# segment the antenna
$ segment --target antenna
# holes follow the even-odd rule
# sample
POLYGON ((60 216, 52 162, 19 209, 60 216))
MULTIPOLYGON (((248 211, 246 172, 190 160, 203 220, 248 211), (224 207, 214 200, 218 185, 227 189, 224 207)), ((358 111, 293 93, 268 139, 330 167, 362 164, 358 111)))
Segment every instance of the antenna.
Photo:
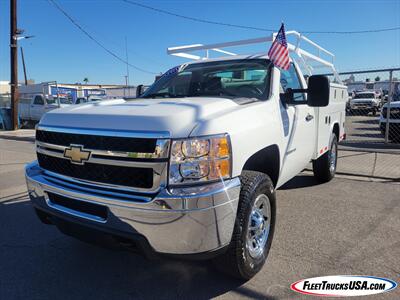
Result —
POLYGON ((130 86, 129 85, 129 67, 128 50, 127 42, 127 38, 125 35, 125 44, 126 60, 126 87, 130 86))

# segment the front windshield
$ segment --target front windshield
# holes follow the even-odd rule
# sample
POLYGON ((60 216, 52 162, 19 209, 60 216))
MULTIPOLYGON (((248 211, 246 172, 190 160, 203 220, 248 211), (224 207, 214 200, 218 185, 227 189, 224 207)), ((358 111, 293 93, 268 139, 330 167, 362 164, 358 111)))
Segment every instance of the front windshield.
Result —
POLYGON ((46 101, 48 104, 56 104, 56 98, 47 98, 46 101))
POLYGON ((248 59, 244 60, 235 60, 208 62, 185 65, 169 70, 144 93, 142 97, 147 98, 166 97, 170 98, 177 97, 197 97, 201 96, 235 98, 253 98, 262 100, 267 98, 269 93, 269 83, 271 64, 268 60, 262 59, 248 59))
POLYGON ((46 100, 48 104, 59 104, 57 103, 64 104, 72 104, 72 100, 68 98, 62 97, 56 98, 58 97, 53 97, 51 98, 47 98, 46 100))
POLYGON ((355 99, 364 99, 369 98, 367 99, 373 98, 376 96, 372 93, 362 93, 360 94, 356 94, 354 98, 355 99))
POLYGON ((72 100, 71 99, 62 97, 63 98, 59 98, 60 104, 72 104, 72 100))

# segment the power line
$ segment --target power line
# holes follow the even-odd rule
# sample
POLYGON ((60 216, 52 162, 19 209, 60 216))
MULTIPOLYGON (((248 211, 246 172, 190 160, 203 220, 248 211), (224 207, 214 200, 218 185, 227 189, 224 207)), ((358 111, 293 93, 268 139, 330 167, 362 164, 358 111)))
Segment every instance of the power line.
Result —
POLYGON ((128 0, 120 0, 122 1, 129 4, 144 8, 150 10, 169 15, 180 18, 197 22, 210 24, 224 26, 239 28, 244 29, 248 29, 262 31, 274 32, 277 30, 271 29, 261 28, 257 27, 241 25, 234 24, 215 21, 207 20, 189 16, 182 15, 161 9, 153 7, 140 3, 128 0))
POLYGON ((315 34, 357 34, 372 33, 376 33, 383 32, 400 30, 400 26, 398 27, 384 28, 367 30, 351 31, 302 31, 302 33, 315 34))
POLYGON ((122 58, 112 51, 105 46, 99 41, 94 37, 79 24, 54 0, 47 0, 56 8, 75 26, 81 31, 90 39, 109 54, 121 62, 139 71, 150 74, 160 74, 155 72, 154 72, 143 69, 130 63, 126 60, 122 58))
MULTIPOLYGON (((179 18, 201 23, 230 27, 236 28, 253 30, 267 32, 276 32, 277 30, 266 28, 250 26, 234 24, 232 23, 227 23, 198 18, 196 17, 188 16, 161 9, 140 3, 134 1, 128 0, 120 0, 123 2, 139 7, 154 11, 160 13, 172 16, 179 18)), ((302 33, 315 34, 354 34, 373 33, 391 31, 400 30, 400 26, 397 27, 385 28, 367 30, 353 31, 301 31, 302 33)))

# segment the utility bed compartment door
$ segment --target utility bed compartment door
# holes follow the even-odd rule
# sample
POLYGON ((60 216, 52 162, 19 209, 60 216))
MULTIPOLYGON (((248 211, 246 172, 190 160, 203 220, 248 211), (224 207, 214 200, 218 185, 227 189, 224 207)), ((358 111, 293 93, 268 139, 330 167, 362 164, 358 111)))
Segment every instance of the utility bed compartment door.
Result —
POLYGON ((317 112, 318 118, 317 122, 318 126, 317 133, 318 131, 317 140, 317 146, 315 152, 314 160, 327 152, 330 146, 329 144, 331 135, 333 131, 334 125, 336 122, 339 126, 339 136, 336 138, 340 139, 340 138, 344 132, 343 126, 345 119, 345 106, 347 94, 347 89, 343 86, 335 84, 331 84, 330 90, 330 94, 329 105, 325 107, 321 107, 317 108, 317 112))
POLYGON ((318 108, 319 113, 317 114, 319 115, 318 120, 318 131, 317 140, 316 157, 318 157, 325 153, 328 150, 331 133, 330 125, 331 119, 331 114, 329 106, 327 107, 322 107, 318 108))

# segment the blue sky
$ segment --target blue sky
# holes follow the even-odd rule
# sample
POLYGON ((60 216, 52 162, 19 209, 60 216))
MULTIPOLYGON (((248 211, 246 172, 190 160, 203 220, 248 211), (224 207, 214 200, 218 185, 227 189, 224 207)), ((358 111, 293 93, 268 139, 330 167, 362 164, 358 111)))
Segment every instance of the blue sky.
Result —
MULTIPOLYGON (((262 32, 196 23, 130 5, 118 0, 58 0, 59 4, 88 31, 110 49, 125 58, 125 35, 128 41, 128 53, 130 62, 144 69, 155 72, 161 72, 185 60, 166 55, 166 48, 170 46, 198 43, 210 43, 258 37, 268 34, 262 32)), ((310 31, 340 31, 373 29, 400 26, 400 0, 361 1, 192 1, 138 1, 148 5, 185 15, 217 21, 267 28, 277 28, 283 20, 287 30, 310 31)), ((126 66, 111 56, 84 35, 46 0, 18 0, 19 18, 19 28, 24 28, 27 34, 36 35, 34 39, 19 41, 24 48, 29 78, 33 78, 36 82, 54 80, 61 82, 81 82, 87 76, 92 83, 123 83, 126 72, 126 66)), ((348 35, 308 34, 309 37, 336 54, 336 62, 338 69, 343 71, 400 65, 400 30, 377 33, 348 35)), ((0 80, 9 80, 9 0, 0 0, 0 80)), ((131 84, 152 83, 154 76, 130 68, 131 84)), ((244 53, 254 51, 267 51, 269 45, 261 45, 244 49, 244 53)), ((22 69, 20 65, 20 78, 22 78, 22 69)))

